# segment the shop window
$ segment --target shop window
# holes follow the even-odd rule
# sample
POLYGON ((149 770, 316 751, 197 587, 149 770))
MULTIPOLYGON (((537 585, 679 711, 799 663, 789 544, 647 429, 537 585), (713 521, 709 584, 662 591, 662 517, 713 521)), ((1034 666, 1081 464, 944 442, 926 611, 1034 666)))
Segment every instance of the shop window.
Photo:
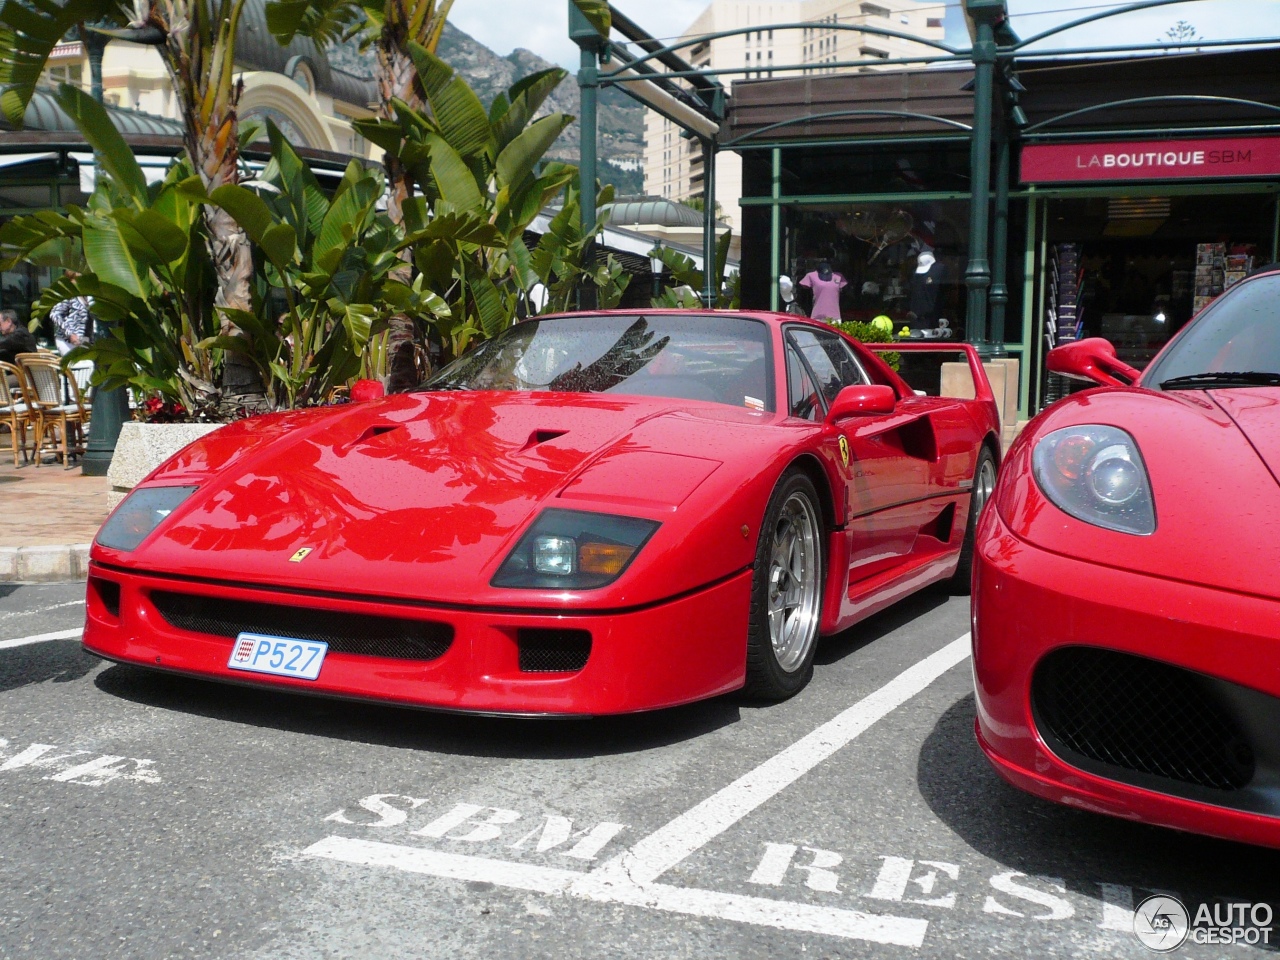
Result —
POLYGON ((848 193, 886 193, 903 194, 920 191, 943 192, 967 192, 969 187, 969 155, 967 142, 933 144, 914 148, 840 148, 784 150, 782 191, 785 196, 806 196, 848 193))
POLYGON ((821 285, 814 281, 803 283, 810 275, 821 278, 827 271, 844 281, 839 293, 839 319, 867 321, 887 315, 898 330, 905 325, 930 336, 960 338, 964 332, 965 290, 962 277, 967 263, 968 201, 906 202, 890 201, 789 207, 784 213, 784 232, 780 238, 783 270, 797 282, 800 306, 807 312, 818 308, 810 289, 821 285))
MULTIPOLYGON (((1275 196, 1216 194, 1208 188, 1202 195, 1147 197, 1117 196, 1054 200, 1047 205, 1047 255, 1037 270, 1043 289, 1042 333, 1048 343, 1056 343, 1098 335, 1111 341, 1124 361, 1141 370, 1180 327, 1251 269, 1271 258, 1276 209, 1275 196)), ((1072 386, 1052 376, 1047 382, 1045 399, 1053 399, 1072 386)))

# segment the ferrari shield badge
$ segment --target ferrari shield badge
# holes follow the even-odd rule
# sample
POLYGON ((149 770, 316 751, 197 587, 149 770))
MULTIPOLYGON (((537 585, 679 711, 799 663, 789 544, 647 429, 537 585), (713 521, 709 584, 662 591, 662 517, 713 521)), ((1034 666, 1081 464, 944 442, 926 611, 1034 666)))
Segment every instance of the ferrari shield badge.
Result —
POLYGON ((298 563, 302 561, 311 553, 313 548, 305 547, 295 552, 290 558, 290 562, 298 563))
POLYGON ((844 435, 839 437, 839 449, 840 455, 843 465, 847 467, 850 461, 850 449, 848 441, 844 435))

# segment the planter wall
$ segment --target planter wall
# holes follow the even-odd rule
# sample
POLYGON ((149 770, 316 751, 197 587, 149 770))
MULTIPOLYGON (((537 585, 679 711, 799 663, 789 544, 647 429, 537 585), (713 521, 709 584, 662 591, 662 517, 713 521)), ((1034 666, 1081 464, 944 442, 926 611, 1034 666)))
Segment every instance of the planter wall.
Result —
POLYGON ((107 474, 111 484, 111 490, 108 495, 108 508, 112 509, 141 481, 157 467, 187 445, 219 428, 221 424, 155 424, 131 422, 123 424, 107 474))

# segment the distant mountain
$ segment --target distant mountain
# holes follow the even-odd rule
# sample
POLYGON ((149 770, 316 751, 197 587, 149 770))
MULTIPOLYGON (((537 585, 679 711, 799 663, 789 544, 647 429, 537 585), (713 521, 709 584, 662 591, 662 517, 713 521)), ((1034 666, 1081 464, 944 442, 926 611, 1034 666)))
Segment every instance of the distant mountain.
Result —
MULTIPOLYGON (((641 167, 644 130, 644 108, 616 89, 603 90, 598 109, 600 180, 614 184, 619 196, 643 193, 641 167)), ((519 48, 504 58, 450 24, 446 25, 437 53, 466 79, 487 106, 500 93, 524 76, 554 66, 529 50, 519 48)), ((373 77, 375 58, 372 50, 362 53, 353 45, 345 45, 328 50, 331 65, 358 76, 373 77)), ((544 113, 560 111, 577 117, 580 112, 579 90, 571 73, 544 104, 544 113)), ((577 164, 579 158, 580 128, 576 122, 563 133, 548 155, 552 158, 577 164)))

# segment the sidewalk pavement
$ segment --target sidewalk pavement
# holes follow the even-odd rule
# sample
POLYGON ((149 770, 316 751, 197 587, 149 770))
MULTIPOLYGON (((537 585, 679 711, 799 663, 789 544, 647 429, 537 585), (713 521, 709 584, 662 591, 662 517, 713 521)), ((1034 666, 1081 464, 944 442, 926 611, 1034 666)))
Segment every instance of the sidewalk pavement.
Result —
POLYGON ((110 484, 106 477, 85 477, 77 461, 69 471, 59 463, 47 463, 37 468, 33 463, 14 468, 10 451, 0 446, 0 501, 3 505, 3 521, 0 525, 0 582, 41 582, 82 580, 87 577, 88 546, 108 513, 107 498, 110 484))

